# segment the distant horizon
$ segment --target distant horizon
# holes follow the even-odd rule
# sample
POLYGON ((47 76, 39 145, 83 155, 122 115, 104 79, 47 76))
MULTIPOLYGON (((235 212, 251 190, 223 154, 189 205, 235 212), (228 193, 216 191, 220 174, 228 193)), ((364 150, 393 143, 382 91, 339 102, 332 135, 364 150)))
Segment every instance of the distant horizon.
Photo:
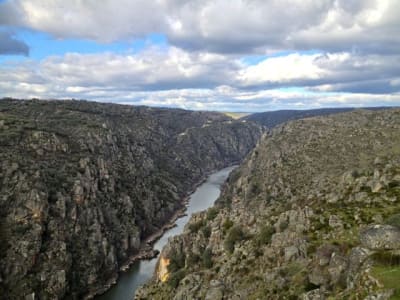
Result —
POLYGON ((29 98, 72 98, 92 101, 200 110, 225 111, 266 111, 288 109, 300 110, 323 107, 400 106, 400 0, 347 1, 341 0, 308 1, 294 0, 283 1, 267 0, 207 0, 177 1, 105 0, 100 2, 73 0, 0 0, 0 97, 29 98))
POLYGON ((287 111, 306 111, 328 109, 355 109, 378 108, 386 109, 395 108, 400 108, 400 105, 390 106, 381 105, 371 106, 352 106, 330 107, 325 107, 299 108, 293 108, 275 109, 260 111, 238 111, 218 110, 196 109, 188 109, 179 107, 163 106, 157 106, 127 103, 111 102, 91 100, 84 99, 64 98, 54 99, 56 98, 29 98, 31 99, 9 97, 1 97, 0 100, 5 100, 30 101, 79 101, 92 102, 102 104, 122 105, 126 106, 147 107, 151 108, 168 109, 177 109, 193 111, 216 112, 223 113, 246 114, 252 114, 268 112, 287 111))

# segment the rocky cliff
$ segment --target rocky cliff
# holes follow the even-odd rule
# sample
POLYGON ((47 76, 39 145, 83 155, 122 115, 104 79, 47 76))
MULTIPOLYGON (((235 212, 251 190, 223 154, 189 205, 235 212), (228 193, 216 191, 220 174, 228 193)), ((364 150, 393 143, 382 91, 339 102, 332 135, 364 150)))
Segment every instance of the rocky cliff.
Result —
POLYGON ((137 292, 136 299, 306 299, 400 299, 400 263, 400 110, 359 111, 323 117, 317 117, 290 122, 265 135, 246 161, 231 175, 216 206, 191 218, 182 235, 171 239, 161 254, 166 272, 137 292))
POLYGON ((214 113, 126 106, 79 101, 29 101, 2 99, 0 105, 0 299, 42 299, 81 298, 103 288, 129 258, 148 249, 143 249, 145 239, 160 230, 176 211, 183 206, 182 201, 189 191, 211 171, 240 161, 255 145, 261 134, 260 128, 255 125, 232 120, 221 114, 214 113))

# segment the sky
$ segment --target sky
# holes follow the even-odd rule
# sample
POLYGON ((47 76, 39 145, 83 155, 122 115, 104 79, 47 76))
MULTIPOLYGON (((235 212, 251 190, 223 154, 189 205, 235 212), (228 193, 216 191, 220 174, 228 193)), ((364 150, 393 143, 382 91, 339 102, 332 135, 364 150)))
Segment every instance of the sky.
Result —
POLYGON ((238 112, 257 112, 282 109, 303 109, 329 107, 400 106, 400 0, 84 0, 0 0, 0 97, 55 99, 79 99, 126 104, 238 112))

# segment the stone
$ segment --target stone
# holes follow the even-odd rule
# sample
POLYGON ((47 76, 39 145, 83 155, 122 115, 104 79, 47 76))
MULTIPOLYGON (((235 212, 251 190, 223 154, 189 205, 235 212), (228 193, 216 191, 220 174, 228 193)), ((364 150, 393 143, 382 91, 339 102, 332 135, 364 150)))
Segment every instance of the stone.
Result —
POLYGON ((369 249, 374 250, 395 250, 400 249, 400 229, 390 225, 373 225, 369 226, 360 233, 360 241, 362 246, 369 249))
POLYGON ((348 263, 347 259, 344 257, 339 255, 334 252, 331 257, 328 269, 328 273, 330 274, 332 284, 337 284, 347 267, 348 263))
POLYGON ((341 229, 343 228, 343 224, 341 220, 338 216, 334 215, 332 215, 329 217, 329 221, 328 223, 331 228, 337 229, 341 229))
POLYGON ((299 249, 295 246, 289 246, 284 249, 285 261, 290 261, 297 258, 299 255, 299 249))
POLYGON ((301 297, 302 300, 322 300, 326 299, 323 292, 319 289, 315 289, 308 292, 302 294, 301 297))
POLYGON ((205 298, 205 300, 221 300, 223 299, 224 291, 224 286, 222 282, 218 280, 211 280, 210 283, 210 287, 207 292, 205 298))
POLYGON ((34 292, 25 296, 25 300, 35 300, 35 293, 34 292))

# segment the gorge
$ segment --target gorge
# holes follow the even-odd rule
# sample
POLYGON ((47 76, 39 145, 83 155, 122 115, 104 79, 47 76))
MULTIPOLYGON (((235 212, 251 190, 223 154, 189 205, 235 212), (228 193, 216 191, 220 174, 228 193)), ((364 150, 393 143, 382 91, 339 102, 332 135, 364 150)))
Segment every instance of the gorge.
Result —
POLYGON ((0 259, 0 293, 7 299, 53 299, 90 297, 104 290, 117 276, 119 269, 137 255, 154 256, 153 250, 144 242, 149 236, 159 232, 175 213, 183 207, 185 197, 211 172, 241 161, 255 145, 262 133, 260 126, 249 123, 233 120, 220 113, 187 111, 176 109, 158 109, 146 107, 136 107, 80 101, 49 101, 1 99, 0 104, 0 185, 1 189, 0 206, 0 242, 2 255, 0 259))

